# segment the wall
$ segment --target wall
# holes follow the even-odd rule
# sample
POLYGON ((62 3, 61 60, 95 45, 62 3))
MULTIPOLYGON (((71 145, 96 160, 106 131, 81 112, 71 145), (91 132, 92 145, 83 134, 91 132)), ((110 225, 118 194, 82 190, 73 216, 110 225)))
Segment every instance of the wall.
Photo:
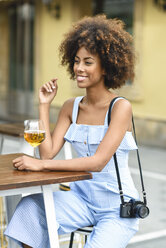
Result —
POLYGON ((139 38, 142 37, 140 45, 140 52, 138 48, 139 58, 139 65, 141 76, 137 75, 140 80, 138 83, 140 84, 141 98, 135 101, 132 101, 133 110, 136 124, 138 140, 141 144, 156 146, 166 148, 166 99, 165 95, 166 89, 166 46, 165 48, 166 40, 166 10, 165 12, 154 4, 153 0, 147 0, 143 2, 143 10, 141 22, 141 26, 139 38))
POLYGON ((154 120, 161 120, 166 121, 166 99, 165 95, 166 89, 166 45, 166 13, 153 4, 153 0, 145 0, 144 3, 143 9, 142 48, 142 53, 138 56, 142 56, 141 61, 142 79, 141 77, 142 82, 140 82, 141 86, 142 94, 142 101, 133 102, 133 107, 135 115, 140 118, 146 118, 154 120))
POLYGON ((69 0, 60 1, 61 7, 61 12, 60 17, 61 18, 57 19, 51 15, 46 6, 45 6, 39 1, 36 6, 35 40, 35 90, 36 94, 35 98, 36 104, 38 100, 38 90, 41 85, 49 80, 53 78, 58 78, 58 93, 55 100, 54 99, 53 105, 57 106, 61 106, 64 102, 68 98, 72 97, 73 93, 74 82, 70 79, 68 74, 65 67, 64 69, 60 64, 58 48, 62 40, 64 35, 71 27, 72 23, 78 19, 86 13, 88 13, 90 1, 88 0, 82 1, 69 0))

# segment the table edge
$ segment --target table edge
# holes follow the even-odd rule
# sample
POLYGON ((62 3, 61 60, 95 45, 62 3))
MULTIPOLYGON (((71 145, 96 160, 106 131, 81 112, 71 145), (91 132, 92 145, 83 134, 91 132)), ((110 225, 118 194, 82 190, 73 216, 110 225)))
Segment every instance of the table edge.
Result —
POLYGON ((28 187, 39 186, 52 184, 56 184, 66 182, 70 182, 84 180, 92 179, 92 174, 90 173, 85 174, 87 175, 78 175, 73 178, 73 175, 66 177, 68 178, 64 178, 52 179, 46 179, 41 182, 42 181, 25 182, 21 182, 16 184, 14 183, 9 184, 5 185, 0 185, 0 191, 2 190, 15 189, 28 187))

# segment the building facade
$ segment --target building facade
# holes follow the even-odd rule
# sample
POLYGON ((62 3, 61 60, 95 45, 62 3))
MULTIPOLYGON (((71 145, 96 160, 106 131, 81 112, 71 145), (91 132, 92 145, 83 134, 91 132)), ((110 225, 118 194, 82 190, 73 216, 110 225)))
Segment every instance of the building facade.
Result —
POLYGON ((121 18, 125 21, 128 31, 132 33, 137 54, 136 75, 133 85, 129 82, 117 93, 126 97, 131 101, 136 124, 137 134, 139 142, 143 144, 166 147, 166 74, 165 70, 166 60, 166 12, 164 4, 165 1, 149 0, 107 0, 103 1, 91 0, 35 0, 0 0, 0 100, 1 104, 0 111, 0 118, 5 118, 7 115, 9 120, 15 116, 32 116, 35 111, 34 106, 38 105, 38 90, 42 84, 55 77, 58 77, 58 93, 53 103, 53 108, 59 109, 65 100, 71 97, 84 94, 82 90, 77 89, 74 81, 70 80, 69 76, 65 69, 60 64, 58 48, 65 32, 69 30, 73 22, 86 15, 92 15, 98 13, 105 13, 110 17, 117 17, 121 18))

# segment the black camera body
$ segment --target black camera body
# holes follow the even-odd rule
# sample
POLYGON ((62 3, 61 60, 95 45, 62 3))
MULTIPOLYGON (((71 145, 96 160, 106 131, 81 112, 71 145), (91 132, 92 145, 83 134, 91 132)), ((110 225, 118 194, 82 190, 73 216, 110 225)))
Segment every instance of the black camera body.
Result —
POLYGON ((142 218, 142 219, 148 216, 149 214, 149 208, 145 205, 146 204, 140 201, 136 201, 132 199, 128 202, 124 202, 123 204, 120 204, 120 217, 125 218, 142 218))

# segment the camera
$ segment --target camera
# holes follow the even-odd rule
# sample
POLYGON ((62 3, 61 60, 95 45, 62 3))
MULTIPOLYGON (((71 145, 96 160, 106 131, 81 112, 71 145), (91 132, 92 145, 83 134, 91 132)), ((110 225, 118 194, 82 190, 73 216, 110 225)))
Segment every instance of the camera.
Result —
POLYGON ((129 202, 125 202, 120 205, 120 217, 125 218, 142 218, 142 219, 147 217, 149 214, 149 208, 145 205, 146 204, 140 201, 136 201, 133 199, 132 198, 129 202))

